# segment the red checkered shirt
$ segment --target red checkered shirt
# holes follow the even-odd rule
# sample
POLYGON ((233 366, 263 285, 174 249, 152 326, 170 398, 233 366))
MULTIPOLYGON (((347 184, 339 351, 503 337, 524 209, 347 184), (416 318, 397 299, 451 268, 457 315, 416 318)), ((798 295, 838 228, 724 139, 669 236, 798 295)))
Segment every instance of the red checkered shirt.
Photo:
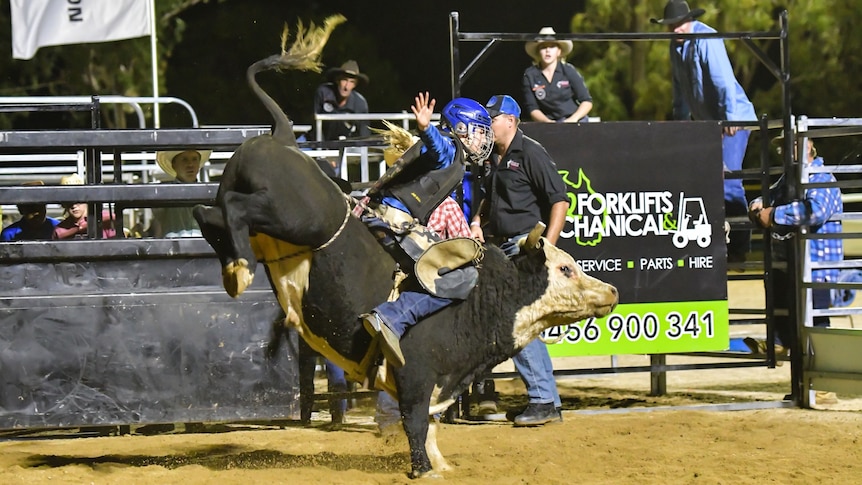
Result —
POLYGON ((436 234, 444 239, 458 237, 471 237, 471 232, 465 216, 457 202, 450 197, 447 197, 430 215, 427 227, 431 228, 436 234))

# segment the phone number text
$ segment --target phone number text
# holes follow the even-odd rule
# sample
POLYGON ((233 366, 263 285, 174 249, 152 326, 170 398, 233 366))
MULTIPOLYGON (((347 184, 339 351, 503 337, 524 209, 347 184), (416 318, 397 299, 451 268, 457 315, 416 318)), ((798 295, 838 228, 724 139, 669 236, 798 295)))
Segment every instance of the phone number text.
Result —
POLYGON ((673 340, 687 337, 696 339, 701 338, 711 338, 715 335, 714 315, 711 310, 703 313, 694 311, 686 314, 671 311, 662 318, 654 313, 636 314, 613 314, 600 323, 594 317, 577 323, 549 328, 543 334, 543 339, 550 342, 557 341, 564 341, 568 343, 589 342, 599 342, 608 334, 610 342, 629 341, 633 342, 643 340, 652 341, 662 337, 673 340))

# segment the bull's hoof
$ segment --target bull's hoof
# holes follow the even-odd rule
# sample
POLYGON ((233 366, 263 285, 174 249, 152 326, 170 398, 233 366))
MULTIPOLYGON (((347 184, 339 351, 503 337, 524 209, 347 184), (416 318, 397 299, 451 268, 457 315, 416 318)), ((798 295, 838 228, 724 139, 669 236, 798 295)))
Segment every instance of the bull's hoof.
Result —
POLYGON ((223 285, 226 291, 230 296, 235 298, 241 295, 252 282, 254 275, 249 269, 248 260, 241 258, 229 263, 223 269, 222 275, 223 277, 223 285))
POLYGON ((416 479, 420 478, 425 479, 442 479, 443 477, 442 475, 433 469, 428 470, 423 472, 415 469, 408 475, 412 479, 416 479))

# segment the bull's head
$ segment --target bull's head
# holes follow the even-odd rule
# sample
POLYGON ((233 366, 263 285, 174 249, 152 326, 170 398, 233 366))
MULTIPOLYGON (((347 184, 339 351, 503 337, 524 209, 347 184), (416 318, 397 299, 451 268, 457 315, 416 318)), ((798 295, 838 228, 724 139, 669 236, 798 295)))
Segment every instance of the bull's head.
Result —
POLYGON ((539 299, 519 310, 516 315, 514 329, 515 344, 519 348, 524 347, 544 330, 551 327, 580 321, 590 317, 602 317, 610 313, 618 302, 618 292, 615 287, 585 274, 571 255, 553 245, 541 236, 545 226, 539 223, 521 243, 521 251, 529 253, 542 252, 544 256, 544 265, 547 269, 548 277, 546 290, 539 299))

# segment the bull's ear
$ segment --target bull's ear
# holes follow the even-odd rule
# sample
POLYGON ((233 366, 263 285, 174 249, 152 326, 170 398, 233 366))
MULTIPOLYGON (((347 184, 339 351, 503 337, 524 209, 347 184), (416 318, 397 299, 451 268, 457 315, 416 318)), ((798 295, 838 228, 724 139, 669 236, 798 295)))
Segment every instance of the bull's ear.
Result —
POLYGON ((542 222, 538 222, 534 228, 530 232, 525 240, 524 240, 522 248, 525 249, 541 249, 541 237, 545 230, 547 226, 542 222))

